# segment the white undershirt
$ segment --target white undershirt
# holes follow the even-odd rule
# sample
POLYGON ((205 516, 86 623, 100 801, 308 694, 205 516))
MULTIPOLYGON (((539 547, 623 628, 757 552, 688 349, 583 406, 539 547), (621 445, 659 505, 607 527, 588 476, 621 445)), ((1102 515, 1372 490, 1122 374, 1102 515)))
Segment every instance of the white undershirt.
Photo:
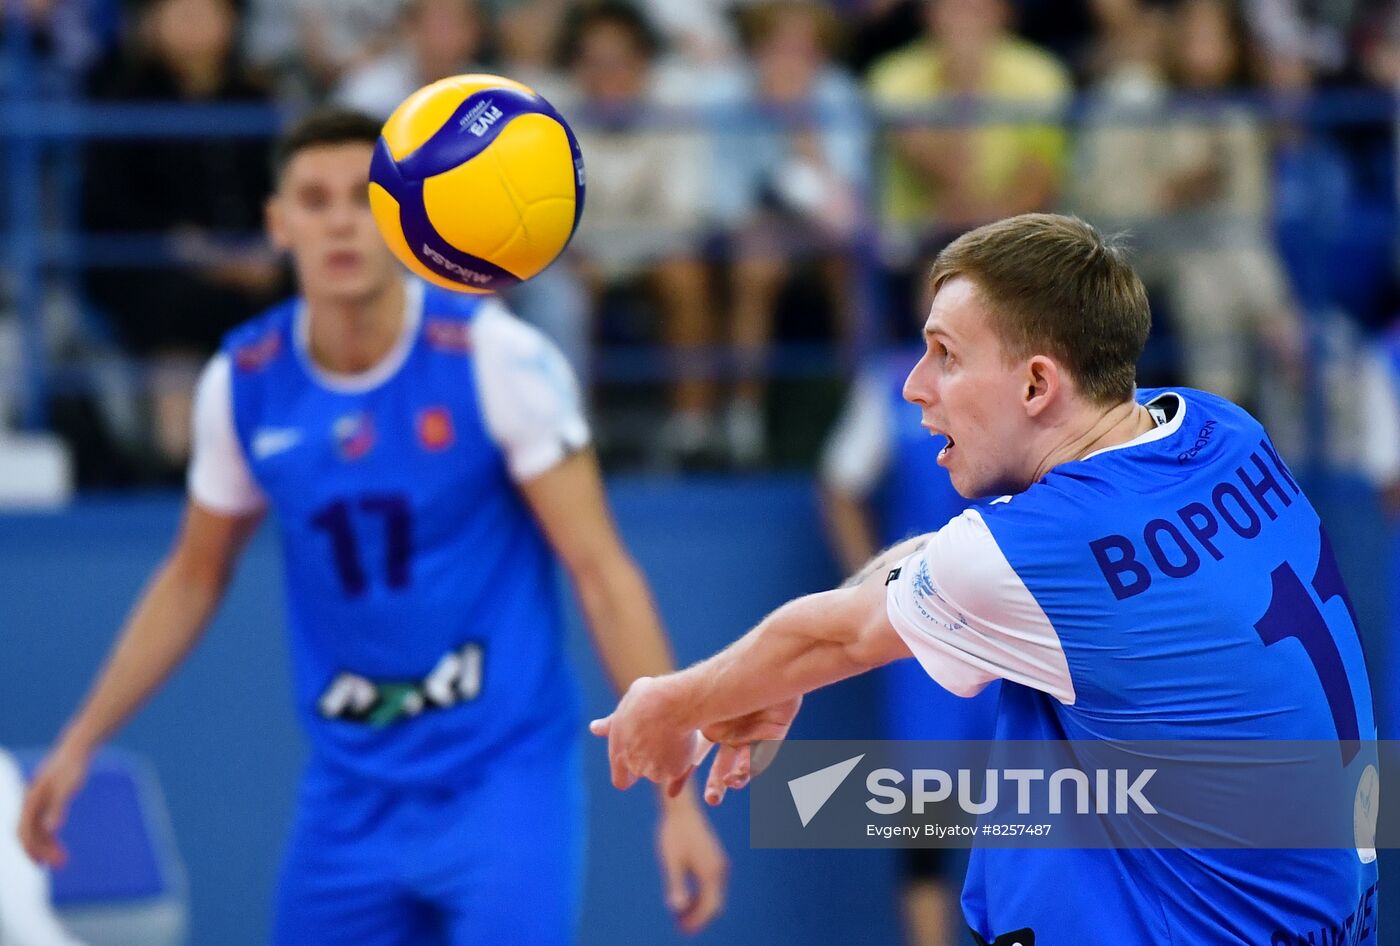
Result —
MULTIPOLYGON (((485 300, 471 327, 478 398, 488 434, 500 446, 513 479, 521 483, 544 473, 591 440, 575 377, 556 345, 540 332, 512 315, 498 299, 485 300)), ((229 357, 221 352, 208 362, 197 385, 193 414, 193 454, 187 477, 189 495, 203 506, 224 514, 245 514, 265 507, 267 501, 252 474, 235 431, 232 408, 231 371, 229 357)), ((304 308, 298 311, 294 333, 296 355, 315 383, 339 392, 364 392, 384 384, 402 368, 419 334, 422 318, 422 283, 412 279, 405 283, 405 320, 400 337, 387 355, 367 371, 354 374, 334 374, 316 365, 309 352, 309 324, 304 308)))

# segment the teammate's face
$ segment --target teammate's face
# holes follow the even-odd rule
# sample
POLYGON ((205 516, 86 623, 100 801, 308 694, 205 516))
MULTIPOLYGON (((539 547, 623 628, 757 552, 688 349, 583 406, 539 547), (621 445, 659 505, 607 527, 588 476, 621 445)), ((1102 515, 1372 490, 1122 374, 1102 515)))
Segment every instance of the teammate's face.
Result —
POLYGON ((1033 433, 1025 406, 1026 365, 1007 360, 1000 340, 993 331, 988 312, 973 283, 963 277, 955 277, 944 283, 934 298, 924 330, 926 351, 905 382, 903 397, 921 408, 923 425, 932 435, 943 434, 948 440, 937 461, 948 470, 955 489, 966 498, 1017 492, 1028 486, 1023 469, 1033 433))
POLYGON ((397 277, 399 266, 378 233, 368 202, 368 175, 373 148, 368 142, 351 142, 306 148, 293 156, 283 172, 277 192, 268 203, 268 230, 276 247, 290 252, 303 294, 309 298, 348 302, 374 297, 397 277))

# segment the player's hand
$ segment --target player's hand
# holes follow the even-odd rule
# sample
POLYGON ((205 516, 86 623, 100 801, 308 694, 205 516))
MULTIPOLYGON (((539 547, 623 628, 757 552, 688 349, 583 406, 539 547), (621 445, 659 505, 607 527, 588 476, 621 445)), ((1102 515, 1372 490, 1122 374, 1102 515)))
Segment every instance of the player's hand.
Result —
POLYGON ((60 745, 40 766, 26 793, 18 828, 20 841, 28 855, 37 862, 59 868, 67 861, 67 852, 57 838, 57 833, 65 820, 70 800, 86 779, 89 765, 88 753, 60 745))
POLYGON ((684 933, 693 934, 704 928, 723 908, 727 886, 728 860, 707 819, 696 802, 692 792, 686 791, 675 797, 663 799, 656 840, 667 904, 684 933))
POLYGON ((669 677, 642 677, 634 680, 611 715, 590 723, 590 730, 594 735, 607 738, 612 781, 618 789, 628 789, 641 777, 663 785, 672 785, 689 774, 708 748, 694 727, 683 720, 680 706, 672 696, 669 677))
POLYGON ((742 716, 710 725, 701 730, 704 738, 720 745, 706 781, 705 798, 709 805, 719 805, 728 789, 741 789, 772 759, 754 759, 753 744, 762 741, 777 741, 785 738, 803 702, 800 696, 742 716))

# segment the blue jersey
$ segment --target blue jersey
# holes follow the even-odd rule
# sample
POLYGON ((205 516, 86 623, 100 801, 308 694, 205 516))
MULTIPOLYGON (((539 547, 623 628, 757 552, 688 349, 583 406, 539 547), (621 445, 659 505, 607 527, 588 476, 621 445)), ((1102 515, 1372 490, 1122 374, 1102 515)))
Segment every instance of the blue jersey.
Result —
POLYGON ((290 301, 232 332, 226 340, 233 427, 253 478, 275 514, 284 552, 289 627, 297 703, 318 762, 389 785, 448 784, 471 777, 476 766, 508 754, 522 741, 572 737, 578 726, 574 684, 566 667, 552 553, 514 484, 500 442, 488 428, 482 393, 479 330, 490 303, 432 288, 415 288, 399 366, 386 376, 350 388, 327 380, 306 354, 299 303, 290 301))
MULTIPOLYGON (((1372 699, 1353 611, 1324 527, 1258 423, 1236 405, 1201 391, 1140 391, 1160 426, 1131 443, 1056 467, 1029 489, 959 516, 905 563, 890 587, 890 618, 929 672, 956 691, 973 692, 991 678, 1005 678, 996 732, 1002 740, 1351 740, 1375 738, 1372 699)), ((968 921, 986 942, 1235 944, 1376 943, 1374 852, 1351 850, 1071 850, 975 849, 962 902, 968 921)))

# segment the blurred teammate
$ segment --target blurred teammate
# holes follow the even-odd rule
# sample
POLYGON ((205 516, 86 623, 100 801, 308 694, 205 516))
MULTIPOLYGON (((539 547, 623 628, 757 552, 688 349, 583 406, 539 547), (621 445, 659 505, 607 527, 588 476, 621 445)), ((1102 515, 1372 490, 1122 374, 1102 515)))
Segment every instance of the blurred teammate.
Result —
MULTIPOLYGON (((899 544, 841 589, 789 601, 725 651, 680 673, 634 683, 613 714, 592 727, 608 738, 615 785, 625 788, 640 776, 672 784, 693 767, 696 729, 721 744, 706 792, 713 801, 747 779, 750 740, 784 736, 804 692, 913 654, 934 680, 965 697, 1001 678, 997 738, 1037 740, 1338 739, 1346 766, 1348 745, 1375 737, 1371 692, 1350 602, 1321 522, 1256 420, 1220 397, 1188 389, 1135 391, 1134 370, 1150 326, 1145 291, 1121 252, 1078 219, 1037 213, 972 230, 941 253, 933 269, 925 354, 904 385, 930 433, 948 437, 938 459, 964 497, 1008 495, 965 512, 935 533, 899 544)), ((1374 850, 1204 850, 975 848, 961 904, 979 943, 1294 943, 1315 940, 1376 943, 1374 850)))
MULTIPOLYGON (((555 347, 492 300, 440 291, 405 278, 375 230, 367 200, 367 176, 379 123, 356 113, 330 110, 304 119, 280 144, 278 187, 268 206, 269 235, 292 257, 303 295, 232 332, 199 383, 187 514, 175 547, 133 612, 100 678, 39 773, 27 799, 20 833, 34 858, 58 864, 65 854, 54 836, 95 749, 160 685, 197 640, 214 612, 244 545, 268 510, 275 512, 284 552, 296 702, 313 747, 279 889, 275 943, 565 943, 571 941, 581 892, 583 810, 577 696, 565 659, 553 574, 556 556, 569 571, 605 668, 619 687, 672 665, 647 586, 614 532, 575 385, 555 347)), ((657 837, 669 903, 687 931, 704 926, 720 906, 725 860, 693 796, 664 803, 657 837)))
MULTIPOLYGON (((906 348, 884 352, 858 375, 823 452, 819 473, 827 531, 845 574, 854 574, 882 548, 942 526, 969 506, 969 501, 958 494, 944 470, 936 465, 945 438, 931 438, 913 422, 918 412, 902 398, 903 382, 923 351, 906 348)), ((914 661, 896 661, 879 670, 885 738, 904 740, 991 740, 1000 686, 994 682, 973 699, 961 699, 936 685, 914 661)), ((955 941, 954 883, 962 873, 955 853, 947 849, 915 848, 902 851, 900 904, 910 946, 939 946, 955 941)))

